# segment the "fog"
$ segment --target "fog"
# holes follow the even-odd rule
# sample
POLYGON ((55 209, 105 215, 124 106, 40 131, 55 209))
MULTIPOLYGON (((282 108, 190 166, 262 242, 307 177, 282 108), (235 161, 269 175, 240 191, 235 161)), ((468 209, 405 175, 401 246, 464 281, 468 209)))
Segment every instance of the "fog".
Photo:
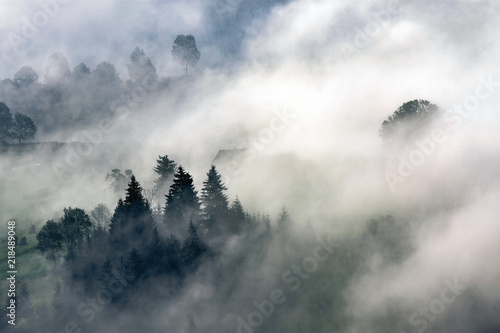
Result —
MULTIPOLYGON (((198 332, 499 332, 498 314, 500 297, 499 224, 500 119, 497 108, 500 98, 500 74, 498 69, 499 3, 485 0, 429 1, 329 1, 171 0, 58 2, 25 0, 0 4, 0 78, 11 79, 22 66, 30 66, 38 73, 40 86, 46 84, 44 76, 50 55, 57 51, 66 56, 70 69, 83 62, 93 70, 102 60, 114 64, 124 87, 128 79, 129 56, 136 46, 142 48, 156 68, 159 85, 134 88, 112 104, 109 113, 92 108, 90 120, 39 124, 35 142, 58 142, 67 144, 61 149, 34 147, 32 152, 21 153, 11 146, 0 153, 2 235, 8 234, 4 221, 15 220, 20 232, 35 223, 38 231, 48 219, 61 219, 65 207, 79 207, 89 213, 101 202, 113 212, 123 192, 115 194, 104 179, 112 169, 131 170, 144 189, 154 188, 156 158, 165 154, 192 174, 196 190, 200 193, 208 170, 215 163, 226 186, 229 203, 238 198, 248 214, 270 214, 273 231, 283 205, 293 221, 291 238, 285 242, 278 236, 260 249, 258 236, 233 235, 222 241, 205 239, 217 254, 177 284, 174 278, 153 277, 127 289, 127 297, 140 299, 144 305, 121 301, 108 306, 87 324, 79 313, 63 317, 55 331, 59 332, 73 316, 83 331, 130 332, 145 330, 173 332, 184 330, 187 315, 192 314, 198 332), (436 104, 442 112, 415 136, 395 135, 396 144, 385 143, 379 134, 382 123, 405 102, 420 99, 436 104), (202 57, 187 77, 169 52, 178 34, 193 34, 202 57), (293 266, 312 256, 319 242, 335 243, 332 253, 322 246, 328 258, 312 270, 295 291, 283 276, 293 266), (271 299, 273 290, 283 290, 286 301, 276 302, 269 316, 262 311, 262 323, 241 325, 257 307, 253 303, 271 299), (28 37, 25 28, 46 7, 52 14, 28 37), (247 149, 223 161, 214 160, 220 150, 247 149), (370 220, 377 220, 385 243, 369 233, 370 220), (160 300, 145 300, 143 295, 169 294, 160 300), (12 42, 14 34, 24 41, 18 45, 12 42)), ((28 284, 35 304, 40 304, 43 285, 21 272, 19 278, 28 284)), ((0 97, 15 114, 19 104, 11 91, 3 88, 0 97)), ((85 298, 77 290, 67 304, 73 314, 85 298)), ((55 278, 69 276, 67 266, 47 273, 55 278)), ((23 109, 35 121, 48 115, 23 109)), ((149 204, 166 206, 163 195, 149 204)), ((165 227, 159 227, 165 240, 169 233, 165 227)))

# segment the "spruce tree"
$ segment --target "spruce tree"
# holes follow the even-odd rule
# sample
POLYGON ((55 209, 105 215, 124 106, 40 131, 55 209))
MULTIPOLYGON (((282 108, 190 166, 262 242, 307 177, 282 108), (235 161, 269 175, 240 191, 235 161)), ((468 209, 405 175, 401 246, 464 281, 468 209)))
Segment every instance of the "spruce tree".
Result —
POLYGON ((130 277, 135 281, 144 274, 144 266, 143 261, 137 249, 133 248, 129 253, 127 263, 126 262, 127 268, 127 272, 130 277))
POLYGON ((153 171, 158 174, 158 178, 154 180, 156 194, 163 195, 168 192, 168 187, 175 173, 176 163, 168 158, 168 154, 164 156, 158 156, 157 164, 153 171))
POLYGON ((112 276, 112 272, 113 268, 112 265, 111 260, 108 256, 102 266, 101 273, 99 278, 99 282, 100 282, 102 288, 106 288, 106 286, 109 280, 112 276))
POLYGON ((149 204, 142 194, 142 189, 139 183, 133 175, 126 191, 125 200, 119 200, 111 221, 110 230, 110 235, 111 245, 115 254, 125 254, 129 252, 131 248, 135 247, 139 251, 143 253, 149 249, 152 240, 154 224, 152 213, 149 204))
POLYGON ((277 221, 277 232, 284 234, 288 234, 290 232, 291 226, 291 220, 289 215, 285 207, 283 206, 277 221))
POLYGON ((200 239, 197 232, 197 227, 190 221, 188 228, 188 236, 185 241, 182 250, 183 259, 186 266, 192 269, 196 268, 200 261, 203 256, 206 255, 210 256, 210 252, 208 248, 200 239))
POLYGON ((181 244, 179 240, 176 236, 170 235, 165 242, 163 260, 163 267, 164 272, 170 275, 176 276, 178 277, 182 276, 183 269, 181 244))
POLYGON ((222 184, 221 176, 217 171, 213 164, 207 175, 207 179, 203 183, 203 187, 201 191, 202 215, 203 218, 209 226, 216 222, 221 220, 227 217, 228 209, 228 201, 227 197, 224 193, 227 189, 223 183, 222 184))
POLYGON ((182 166, 179 167, 174 177, 173 183, 170 188, 169 193, 166 197, 166 204, 164 210, 164 219, 170 232, 179 235, 185 235, 185 229, 189 222, 190 221, 198 222, 200 211, 200 204, 197 196, 197 192, 194 187, 193 183, 193 179, 189 173, 185 172, 182 166))
POLYGON ((237 196, 230 208, 229 213, 229 219, 227 223, 227 228, 229 232, 237 234, 243 231, 245 223, 246 217, 244 210, 240 201, 237 196))

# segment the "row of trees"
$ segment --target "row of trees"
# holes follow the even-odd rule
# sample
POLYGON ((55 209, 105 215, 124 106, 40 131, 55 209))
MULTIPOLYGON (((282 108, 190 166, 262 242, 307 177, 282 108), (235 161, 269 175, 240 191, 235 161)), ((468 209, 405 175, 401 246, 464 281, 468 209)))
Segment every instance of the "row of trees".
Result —
MULTIPOLYGON (((49 62, 45 69, 46 70, 44 78, 46 84, 54 84, 67 83, 72 80, 81 80, 93 76, 99 81, 120 80, 114 66, 106 62, 102 62, 97 65, 95 69, 91 71, 89 67, 83 63, 78 64, 71 70, 65 56, 60 53, 53 53, 49 58, 49 62)), ((171 54, 175 61, 182 65, 187 76, 189 67, 195 67, 199 59, 201 54, 197 48, 194 36, 190 35, 178 35, 175 40, 172 47, 171 54)), ((144 84, 144 79, 155 81, 157 80, 156 68, 151 61, 146 55, 143 49, 136 47, 131 54, 129 58, 131 62, 127 66, 129 76, 132 83, 144 84)), ((12 83, 16 88, 25 88, 38 83, 39 75, 29 66, 25 66, 15 73, 13 80, 4 80, 4 82, 12 83)))
MULTIPOLYGON (((71 69, 65 56, 59 52, 51 55, 45 68, 44 83, 39 82, 39 76, 31 66, 25 66, 18 70, 12 79, 5 79, 0 82, 0 94, 4 102, 16 111, 29 116, 40 126, 41 132, 48 133, 71 127, 86 126, 96 123, 106 117, 111 117, 117 106, 124 105, 133 101, 137 92, 145 89, 150 93, 158 89, 158 79, 156 68, 143 49, 136 47, 130 55, 127 68, 130 79, 125 82, 121 79, 114 65, 108 62, 100 62, 93 70, 84 63, 80 63, 71 69)), ((178 35, 171 50, 172 55, 184 68, 187 74, 188 67, 193 67, 197 64, 200 54, 196 47, 195 38, 190 35, 178 35)))
POLYGON ((34 139, 37 130, 36 126, 30 117, 25 115, 18 112, 15 113, 14 117, 11 116, 10 110, 6 104, 0 101, 0 144, 6 144, 10 140, 18 140, 18 143, 30 139, 34 139))

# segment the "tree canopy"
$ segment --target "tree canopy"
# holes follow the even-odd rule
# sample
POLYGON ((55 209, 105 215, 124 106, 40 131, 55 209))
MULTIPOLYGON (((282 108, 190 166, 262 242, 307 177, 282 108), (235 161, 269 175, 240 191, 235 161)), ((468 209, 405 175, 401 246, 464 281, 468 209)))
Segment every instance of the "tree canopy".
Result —
POLYGON ((200 58, 201 53, 197 49, 195 40, 194 36, 190 35, 178 35, 175 40, 171 52, 174 60, 183 65, 186 76, 188 73, 188 67, 195 67, 198 62, 200 58))
POLYGON ((164 210, 164 217, 165 221, 174 234, 177 232, 183 234, 186 227, 190 221, 199 222, 200 205, 196 190, 195 190, 192 176, 187 172, 185 172, 183 167, 179 166, 174 176, 173 183, 170 188, 168 195, 166 195, 166 204, 164 210))
POLYGON ((411 136, 419 130, 423 126, 431 121, 436 115, 440 114, 440 110, 438 106, 426 100, 413 100, 405 103, 401 106, 383 122, 379 132, 381 137, 385 140, 389 140, 389 141, 398 135, 411 136))
POLYGON ((149 58, 145 54, 144 50, 138 47, 136 47, 130 56, 131 63, 127 65, 129 75, 131 80, 136 83, 144 85, 146 84, 151 85, 155 84, 157 82, 157 78, 156 69, 149 58))
POLYGON ((16 112, 12 126, 12 137, 18 140, 19 143, 26 140, 30 139, 34 139, 35 135, 37 131, 37 128, 33 121, 29 116, 16 112))

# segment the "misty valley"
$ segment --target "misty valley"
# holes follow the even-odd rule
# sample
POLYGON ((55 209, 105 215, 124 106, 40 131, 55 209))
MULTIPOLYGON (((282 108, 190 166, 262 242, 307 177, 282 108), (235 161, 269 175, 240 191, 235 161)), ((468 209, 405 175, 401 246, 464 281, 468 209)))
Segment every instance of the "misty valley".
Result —
POLYGON ((2 261, 0 332, 40 333, 199 332, 274 333, 281 332, 398 333, 421 332, 500 333, 500 227, 500 143, 498 41, 500 4, 485 1, 391 1, 369 0, 358 3, 322 0, 102 1, 24 0, 0 5, 0 44, 0 257, 2 261))

